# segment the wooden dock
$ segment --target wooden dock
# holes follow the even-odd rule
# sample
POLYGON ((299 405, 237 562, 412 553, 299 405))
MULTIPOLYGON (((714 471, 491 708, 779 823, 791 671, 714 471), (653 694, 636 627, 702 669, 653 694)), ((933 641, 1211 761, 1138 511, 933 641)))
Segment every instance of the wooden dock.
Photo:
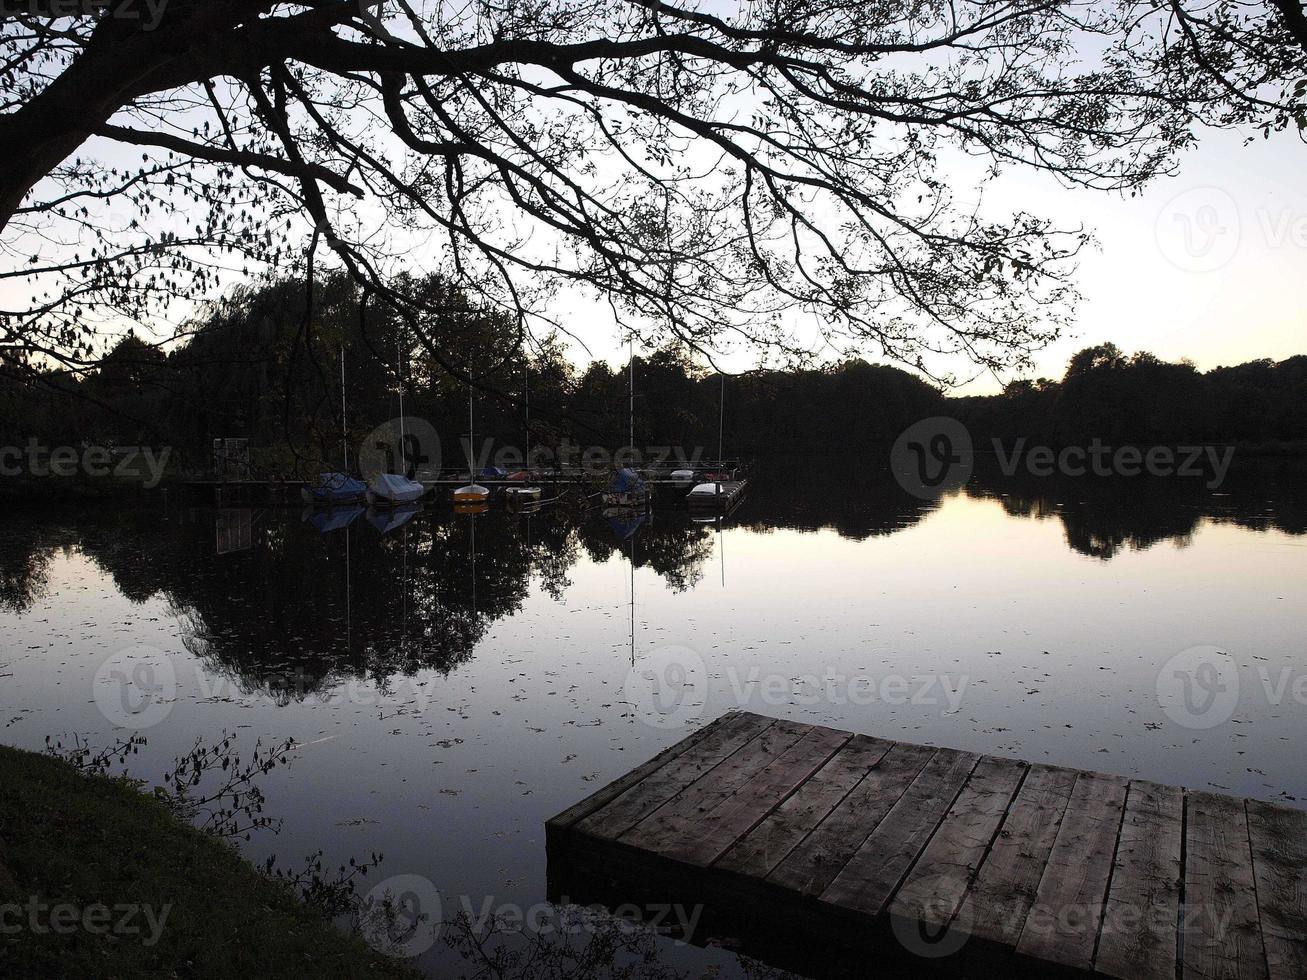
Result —
POLYGON ((1307 978, 1307 811, 1139 780, 887 740, 742 712, 727 714, 547 822, 549 893, 553 901, 702 905, 708 923, 686 939, 703 944, 728 936, 745 953, 809 976, 868 975, 869 957, 881 976, 887 968, 943 976, 1105 976, 1123 978, 1307 978))

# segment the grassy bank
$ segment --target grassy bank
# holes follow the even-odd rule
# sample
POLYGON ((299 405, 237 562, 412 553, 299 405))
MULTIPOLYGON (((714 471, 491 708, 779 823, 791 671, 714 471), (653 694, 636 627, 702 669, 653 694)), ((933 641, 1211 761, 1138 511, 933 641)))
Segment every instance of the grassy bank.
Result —
POLYGON ((341 932, 300 902, 290 889, 260 874, 231 848, 179 821, 164 804, 122 780, 85 776, 61 760, 0 746, 0 977, 66 977, 409 977, 407 969, 341 932))

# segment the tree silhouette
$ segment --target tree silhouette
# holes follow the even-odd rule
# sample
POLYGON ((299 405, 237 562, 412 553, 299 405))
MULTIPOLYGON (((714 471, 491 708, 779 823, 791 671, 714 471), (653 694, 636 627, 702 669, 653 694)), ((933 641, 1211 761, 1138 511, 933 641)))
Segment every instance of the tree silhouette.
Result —
POLYGON ((788 328, 792 313, 816 314, 823 346, 847 354, 870 347, 915 366, 935 351, 960 352, 991 368, 1017 363, 1056 335, 1075 297, 1067 278, 1085 234, 1024 213, 989 218, 954 203, 944 160, 961 150, 990 170, 1011 166, 1050 173, 1066 183, 1115 190, 1136 188, 1170 167, 1198 124, 1276 129, 1303 124, 1304 19, 1292 0, 1261 6, 1208 5, 1171 0, 988 0, 963 7, 842 0, 818 6, 773 0, 718 12, 656 0, 449 5, 405 0, 173 0, 147 12, 126 0, 74 5, 6 2, 0 35, 0 243, 10 264, 0 325, 0 362, 12 374, 52 360, 75 373, 97 357, 97 330, 147 319, 174 300, 201 297, 233 275, 311 267, 325 249, 368 295, 392 304, 439 362, 443 329, 456 309, 394 275, 404 267, 439 271, 473 302, 549 322, 556 288, 574 284, 599 292, 622 324, 658 347, 669 334, 698 349, 732 338, 792 357, 805 353, 788 328))

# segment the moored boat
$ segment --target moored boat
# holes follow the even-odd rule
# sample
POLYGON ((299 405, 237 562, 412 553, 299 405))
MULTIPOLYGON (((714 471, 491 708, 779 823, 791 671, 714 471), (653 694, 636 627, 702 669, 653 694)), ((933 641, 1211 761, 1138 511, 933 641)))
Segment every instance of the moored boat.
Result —
POLYGON ((679 485, 687 485, 693 483, 695 476, 695 471, 691 469, 677 469, 670 472, 669 478, 675 483, 679 485))
POLYGON ((488 502, 490 494, 489 489, 479 484, 472 483, 453 490, 452 500, 457 504, 483 504, 488 502))
POLYGON ((542 496, 542 488, 535 486, 524 486, 520 487, 509 487, 504 490, 504 496, 507 503, 510 507, 520 506, 524 504, 539 501, 542 496))
POLYGON ((421 483, 400 474, 380 474, 372 480, 366 492, 367 501, 375 507, 394 506, 416 502, 424 495, 426 489, 421 483))
POLYGON ((324 506, 359 502, 365 499, 368 487, 363 482, 345 473, 339 472, 330 472, 320 474, 316 483, 301 488, 301 499, 309 505, 324 506))
POLYGON ((630 467, 623 467, 615 471, 607 489, 602 493, 602 501, 606 507, 643 507, 649 504, 649 493, 642 479, 630 467))
POLYGON ((747 484, 746 480, 715 480, 698 483, 686 496, 686 502, 692 508, 710 508, 718 512, 725 512, 733 508, 742 498, 747 484))

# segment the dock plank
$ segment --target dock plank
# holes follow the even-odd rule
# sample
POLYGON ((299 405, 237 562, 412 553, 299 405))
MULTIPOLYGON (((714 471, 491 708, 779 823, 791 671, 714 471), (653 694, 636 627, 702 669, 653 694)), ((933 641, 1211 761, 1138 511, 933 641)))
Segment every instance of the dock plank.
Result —
POLYGON ((668 839, 660 853, 700 866, 711 864, 803 784, 848 742, 851 735, 825 728, 813 728, 714 807, 706 808, 696 818, 692 816, 683 833, 668 839))
POLYGON ((1187 980, 1266 980, 1267 969, 1259 922, 1248 826, 1243 801, 1207 792, 1192 792, 1187 796, 1184 907, 1182 922, 1183 959, 1181 976, 1187 980))
POLYGON ((894 897, 889 910, 892 915, 934 925, 947 925, 961 906, 969 887, 989 849, 1026 772, 1025 763, 992 757, 982 757, 946 815, 894 897))
POLYGON ((824 765, 793 794, 715 862, 716 867, 743 875, 766 877, 862 780, 893 746, 892 742, 856 734, 824 765))
POLYGON ((933 748, 897 743, 814 830, 782 860, 768 876, 769 882, 804 895, 818 895, 825 889, 913 782, 935 753, 933 748))
POLYGON ((650 813, 772 725, 773 721, 762 716, 743 712, 729 717, 723 724, 705 738, 670 759, 618 794, 604 805, 575 822, 574 827, 581 832, 605 838, 615 839, 650 813))
POLYGON ((822 901, 875 916, 885 908, 904 877, 959 794, 980 758, 977 754, 940 748, 903 795, 820 896, 822 901))
POLYGON ((795 745, 801 742, 813 729, 810 725, 788 721, 776 721, 768 727, 655 809, 618 837, 623 843, 669 856, 679 856, 689 843, 701 836, 700 824, 706 814, 724 802, 795 745))
POLYGON ((973 936, 1003 946, 1015 946, 1030 908, 1069 801, 1076 778, 1075 770, 1038 765, 1032 765, 983 865, 957 916, 973 936))
POLYGON ((1120 777, 1080 772, 1018 941, 1018 954, 1078 969, 1090 969, 1126 798, 1127 781, 1120 777))
POLYGON ((1246 808, 1256 890, 1269 975, 1274 979, 1307 977, 1307 812, 1269 805, 1260 801, 1247 800, 1246 808))
POLYGON ((1182 853, 1184 794, 1180 788, 1138 780, 1130 782, 1094 964, 1096 972, 1113 977, 1146 980, 1174 980, 1176 974, 1180 888, 1183 876, 1182 853))
POLYGON ((549 828, 566 828, 599 809, 661 767, 669 761, 705 739, 728 721, 740 716, 728 713, 721 716, 680 741, 662 751, 646 762, 624 774, 554 817, 548 823, 549 828))

